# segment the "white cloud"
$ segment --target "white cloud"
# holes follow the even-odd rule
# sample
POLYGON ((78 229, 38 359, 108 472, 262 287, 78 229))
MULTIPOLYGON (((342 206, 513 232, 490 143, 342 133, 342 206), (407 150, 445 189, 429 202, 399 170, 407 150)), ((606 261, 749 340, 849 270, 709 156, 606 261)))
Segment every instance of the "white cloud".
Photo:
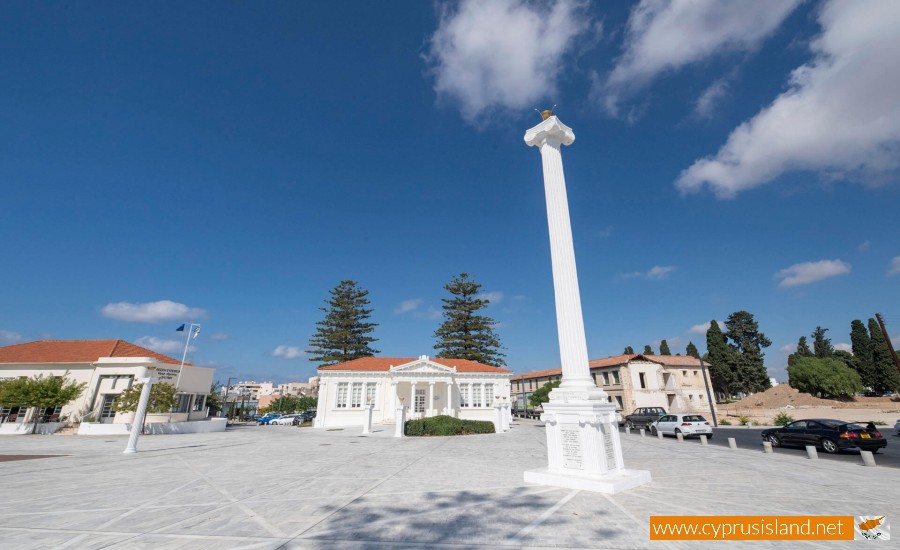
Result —
POLYGON ((642 0, 632 11, 628 22, 623 53, 606 81, 595 80, 594 94, 603 98, 604 107, 612 115, 618 115, 620 101, 647 85, 660 74, 677 70, 689 64, 729 52, 747 52, 757 48, 799 4, 799 0, 756 0, 749 2, 724 2, 720 0, 642 0))
POLYGON ((661 280, 667 278, 670 273, 675 270, 675 266, 655 266, 646 272, 633 272, 620 275, 623 278, 642 278, 650 280, 661 280))
MULTIPOLYGON (((698 334, 706 334, 709 329, 711 325, 711 321, 707 321, 707 322, 692 326, 688 332, 698 334)), ((722 330, 725 326, 723 321, 717 321, 717 323, 722 330)))
POLYGON ((422 299, 408 299, 401 302, 394 310, 394 314, 403 314, 411 312, 416 310, 422 305, 423 301, 422 299))
POLYGON ((710 118, 717 105, 728 92, 729 84, 727 80, 723 78, 715 81, 700 95, 695 104, 694 112, 697 117, 702 118, 710 118))
POLYGON ((483 292, 478 295, 478 299, 487 300, 493 304, 497 304, 501 302, 505 294, 501 291, 490 291, 488 292, 483 292))
POLYGON ((676 186, 684 192, 695 192, 708 185, 719 198, 732 198, 739 192, 765 184, 790 171, 814 171, 831 180, 840 179, 876 185, 896 179, 900 160, 900 103, 897 99, 900 76, 895 64, 900 55, 900 1, 883 0, 867 2, 828 2, 818 13, 823 31, 810 43, 814 58, 792 72, 788 89, 756 115, 733 130, 725 144, 715 155, 697 160, 679 176, 676 186))
POLYGON ((417 313, 417 316, 425 318, 431 320, 435 320, 441 318, 442 314, 442 311, 436 308, 429 306, 425 312, 421 313, 417 313))
MULTIPOLYGON (((163 339, 152 336, 144 336, 135 340, 135 344, 159 353, 168 354, 183 353, 185 341, 163 339)), ((188 346, 188 352, 194 352, 197 348, 194 346, 188 346)))
POLYGON ((584 13, 583 2, 562 0, 538 3, 522 0, 494 0, 489 2, 466 0, 458 4, 444 3, 438 28, 430 39, 426 60, 431 66, 435 79, 435 90, 440 98, 450 98, 458 103, 462 116, 471 122, 488 108, 529 109, 540 106, 539 102, 556 95, 556 82, 564 66, 562 58, 575 44, 575 39, 590 29, 592 25, 584 13))
POLYGON ((888 276, 892 276, 900 274, 900 256, 897 256, 892 259, 891 263, 890 268, 887 274, 888 276))
POLYGON ((135 303, 123 302, 106 304, 101 310, 103 316, 123 321, 155 323, 163 321, 180 321, 203 318, 207 315, 205 310, 198 308, 191 308, 186 305, 168 300, 162 300, 157 302, 141 303, 135 303))
POLYGON ((794 353, 797 349, 797 344, 786 344, 778 348, 778 351, 784 353, 794 353))
POLYGON ((871 245, 870 241, 866 240, 857 247, 859 251, 868 251, 871 245))
POLYGON ((22 335, 12 331, 0 330, 0 342, 7 344, 13 344, 19 342, 23 339, 22 335))
POLYGON ((807 262, 795 264, 787 268, 780 271, 773 276, 777 279, 782 279, 778 286, 779 288, 796 286, 815 282, 827 278, 846 274, 851 271, 851 265, 838 259, 834 260, 823 260, 816 262, 807 262))
POLYGON ((852 352, 852 345, 847 343, 838 343, 833 345, 834 349, 837 350, 849 352, 853 353, 852 352))
POLYGON ((280 357, 286 359, 293 359, 305 356, 307 353, 298 347, 283 345, 279 345, 270 353, 274 357, 280 357))
POLYGON ((232 338, 230 335, 224 333, 218 332, 217 333, 213 333, 208 336, 209 340, 219 341, 223 341, 228 340, 232 338))

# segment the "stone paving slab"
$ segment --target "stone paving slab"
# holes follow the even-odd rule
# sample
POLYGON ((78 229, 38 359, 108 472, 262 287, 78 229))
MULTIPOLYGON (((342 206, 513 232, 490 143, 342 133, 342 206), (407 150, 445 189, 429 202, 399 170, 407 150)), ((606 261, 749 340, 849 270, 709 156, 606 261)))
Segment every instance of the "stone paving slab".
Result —
MULTIPOLYGON (((756 449, 731 449, 688 442, 622 436, 627 467, 652 471, 653 483, 613 496, 524 484, 523 471, 546 466, 545 431, 537 421, 518 420, 510 433, 446 438, 392 438, 393 426, 364 437, 355 429, 330 431, 288 427, 238 427, 222 433, 142 436, 137 455, 123 455, 127 437, 43 436, 0 436, 0 452, 7 454, 59 454, 64 456, 0 464, 4 498, 0 500, 0 550, 67 548, 303 549, 310 548, 563 548, 656 549, 721 548, 721 542, 649 541, 650 515, 879 515, 900 517, 896 491, 900 486, 900 470, 829 461, 811 461, 794 453, 767 455, 756 449)), ((789 542, 791 548, 858 548, 858 542, 789 542)), ((730 542, 728 547, 771 548, 788 546, 785 542, 730 542)))

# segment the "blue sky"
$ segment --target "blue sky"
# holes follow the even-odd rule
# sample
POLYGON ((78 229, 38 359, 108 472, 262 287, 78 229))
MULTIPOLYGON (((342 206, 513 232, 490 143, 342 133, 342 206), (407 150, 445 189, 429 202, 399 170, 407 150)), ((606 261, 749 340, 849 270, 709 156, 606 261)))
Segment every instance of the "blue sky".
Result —
POLYGON ((4 261, 0 274, 0 345, 39 339, 120 338, 180 356, 179 323, 195 321, 204 327, 188 359, 217 369, 216 379, 305 380, 316 368, 303 354, 328 291, 343 279, 355 279, 370 292, 382 356, 431 355, 444 283, 466 271, 484 286, 513 371, 559 366, 540 154, 522 142, 525 130, 541 121, 533 109, 559 104, 555 112, 577 135, 563 152, 589 352, 594 359, 667 339, 674 354, 692 341, 705 350, 704 324, 745 308, 774 343, 765 353, 770 373, 783 381, 787 350, 821 324, 836 345, 849 342, 849 321, 882 312, 899 341, 900 127, 900 3, 757 1, 753 2, 573 2, 209 3, 18 3, 0 7, 0 231, 4 261))

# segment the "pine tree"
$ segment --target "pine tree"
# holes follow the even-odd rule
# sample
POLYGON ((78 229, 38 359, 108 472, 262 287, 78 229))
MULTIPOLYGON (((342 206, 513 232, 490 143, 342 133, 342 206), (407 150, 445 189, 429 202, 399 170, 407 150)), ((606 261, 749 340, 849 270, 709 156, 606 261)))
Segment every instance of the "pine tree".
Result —
POLYGON ((706 361, 709 367, 709 376, 715 390, 726 397, 730 397, 737 391, 736 362, 735 354, 727 344, 727 340, 716 321, 712 320, 707 331, 707 348, 706 361))
POLYGON ((831 344, 831 339, 825 338, 825 334, 829 329, 818 326, 811 335, 813 338, 813 347, 814 353, 817 358, 826 358, 832 356, 834 352, 834 348, 831 344))
POLYGON ((434 334, 438 340, 433 349, 441 350, 437 356, 443 358, 467 359, 495 366, 505 366, 505 354, 500 351, 503 347, 498 337, 493 330, 496 323, 491 317, 475 314, 480 310, 488 306, 491 301, 477 297, 481 285, 477 283, 466 273, 462 273, 443 287, 454 296, 448 299, 444 297, 443 313, 444 321, 434 334))
POLYGON ((627 355, 634 354, 634 351, 632 347, 630 346, 626 346, 623 352, 624 355, 627 355))
POLYGON ((854 356, 852 364, 853 367, 859 375, 865 387, 871 387, 873 371, 873 362, 872 343, 867 329, 861 320, 853 320, 851 323, 851 331, 850 336, 853 355, 854 356))
POLYGON ((671 355, 671 353, 668 345, 666 340, 664 338, 661 342, 660 347, 660 355, 671 355))
POLYGON ((763 391, 770 388, 771 384, 763 360, 764 355, 762 349, 771 345, 771 341, 759 330, 758 325, 751 313, 742 310, 732 313, 726 321, 726 337, 732 341, 730 345, 739 356, 736 373, 739 385, 742 391, 752 393, 763 391))
POLYGON ((645 345, 643 353, 643 355, 652 355, 654 354, 652 349, 651 346, 647 345, 645 345))
POLYGON ((796 362, 798 360, 803 357, 813 356, 813 353, 810 349, 808 345, 807 340, 805 336, 801 336, 798 342, 796 352, 788 356, 788 366, 793 366, 796 362))
POLYGON ((699 359, 700 357, 699 351, 692 341, 690 341, 686 349, 686 355, 699 359))
POLYGON ((370 336, 378 324, 366 321, 371 317, 373 309, 369 308, 368 291, 361 288, 354 280, 343 280, 333 289, 329 291, 331 298, 324 301, 329 307, 318 308, 326 314, 322 321, 318 321, 315 335, 310 338, 309 347, 310 361, 319 362, 322 366, 349 361, 355 359, 374 355, 379 352, 369 346, 378 339, 370 336))
POLYGON ((870 386, 872 390, 878 393, 900 389, 900 375, 894 363, 890 349, 878 323, 875 319, 870 318, 868 324, 870 336, 872 353, 872 371, 870 381, 870 386))

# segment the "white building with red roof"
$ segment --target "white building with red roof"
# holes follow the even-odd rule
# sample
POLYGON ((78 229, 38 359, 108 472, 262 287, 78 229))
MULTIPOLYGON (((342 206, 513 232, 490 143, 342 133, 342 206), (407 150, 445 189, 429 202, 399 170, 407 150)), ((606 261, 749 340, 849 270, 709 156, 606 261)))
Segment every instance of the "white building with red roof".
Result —
POLYGON ((87 383, 82 395, 66 405, 52 409, 26 411, 23 407, 0 403, 0 433, 16 433, 24 431, 24 424, 37 417, 50 426, 44 427, 42 431, 64 421, 77 422, 87 419, 99 424, 111 425, 99 431, 105 433, 127 433, 134 413, 116 413, 114 405, 119 394, 134 383, 136 379, 148 377, 151 372, 160 381, 176 386, 177 408, 170 414, 147 416, 146 423, 174 423, 204 419, 208 416, 206 402, 215 369, 196 367, 178 360, 122 340, 45 340, 0 347, 0 379, 42 376, 64 376, 77 383, 87 383))
POLYGON ((327 428, 364 425, 367 413, 366 404, 374 404, 373 423, 395 424, 396 409, 403 404, 407 409, 407 419, 446 415, 464 419, 493 421, 495 401, 509 402, 511 370, 462 359, 430 358, 424 355, 416 358, 366 357, 319 368, 319 397, 315 426, 327 428))

